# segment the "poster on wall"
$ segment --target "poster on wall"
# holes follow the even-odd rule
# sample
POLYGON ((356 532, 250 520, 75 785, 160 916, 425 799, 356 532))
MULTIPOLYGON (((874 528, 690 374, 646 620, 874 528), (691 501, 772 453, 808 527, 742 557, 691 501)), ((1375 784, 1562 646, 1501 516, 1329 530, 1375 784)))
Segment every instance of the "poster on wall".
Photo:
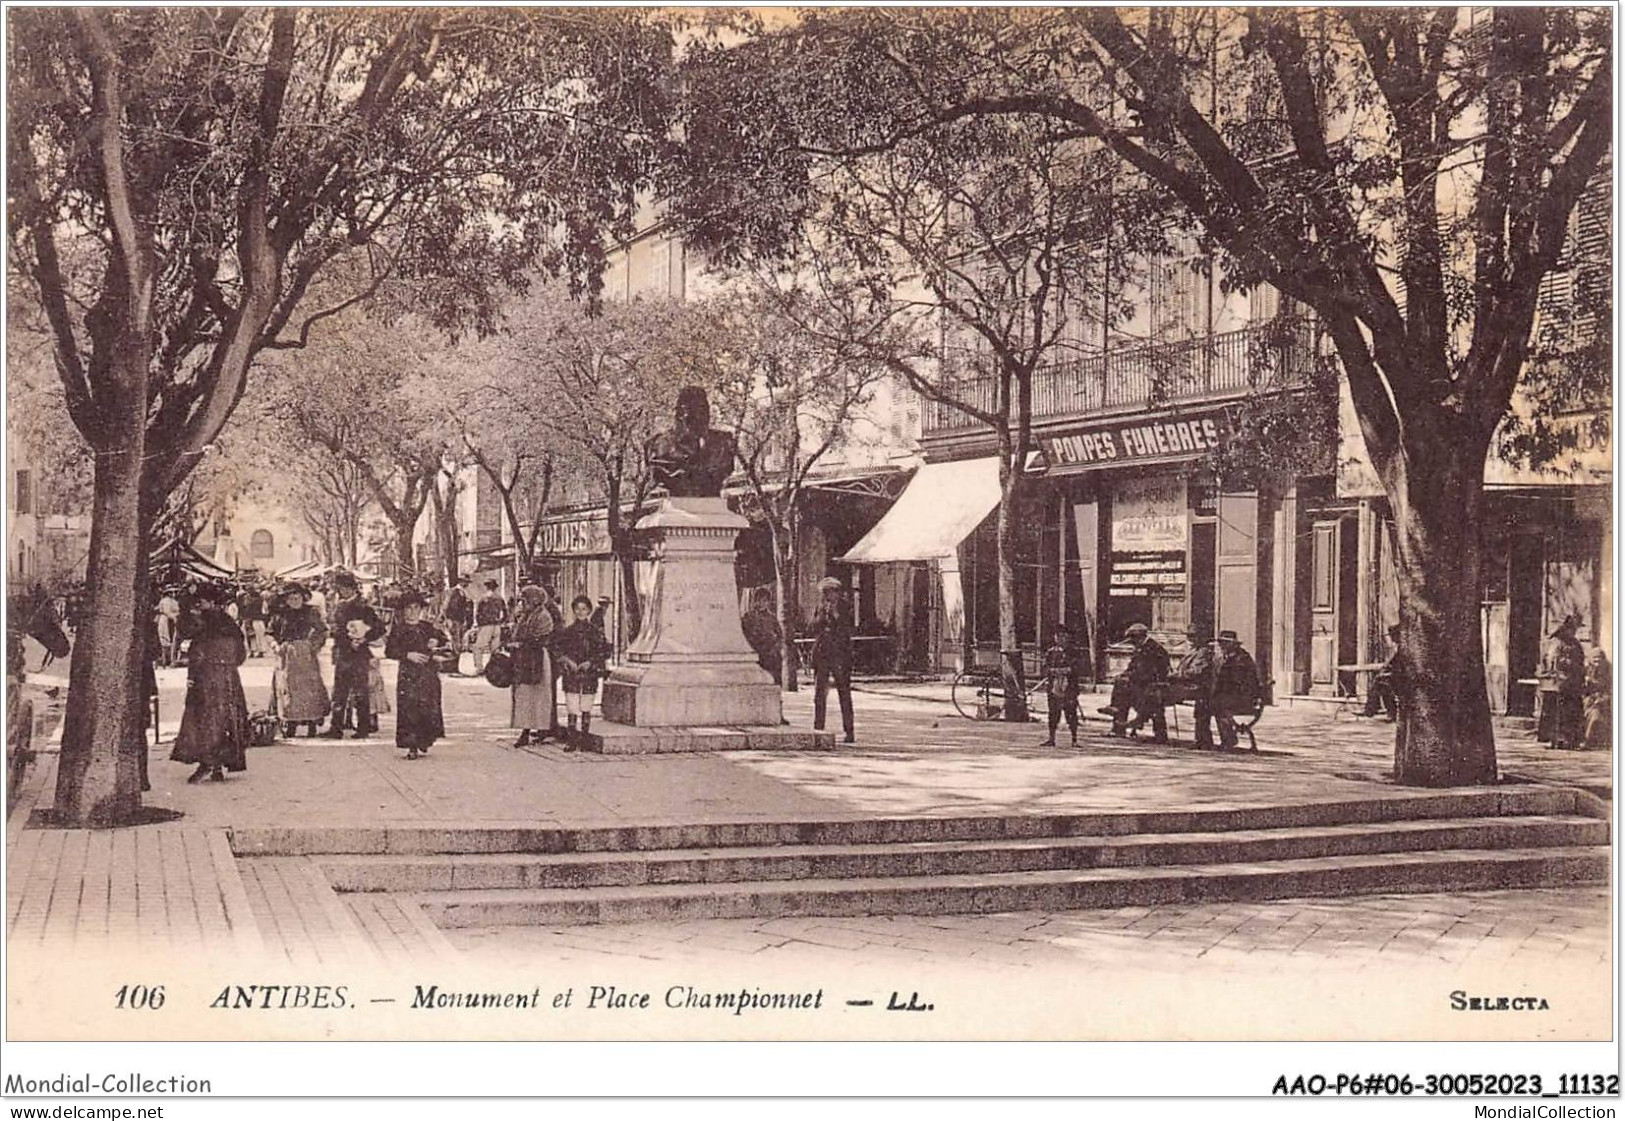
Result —
POLYGON ((1185 481, 1181 478, 1156 478, 1140 480, 1126 480, 1115 490, 1112 506, 1112 549, 1114 553, 1163 552, 1177 551, 1183 557, 1188 541, 1185 481))

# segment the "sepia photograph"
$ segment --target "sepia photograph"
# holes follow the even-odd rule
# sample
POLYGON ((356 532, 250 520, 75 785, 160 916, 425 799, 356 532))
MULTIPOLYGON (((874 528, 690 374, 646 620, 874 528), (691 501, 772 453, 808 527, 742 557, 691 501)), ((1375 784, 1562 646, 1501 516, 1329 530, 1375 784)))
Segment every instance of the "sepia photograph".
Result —
MULTIPOLYGON (((6 762, 6 1041, 889 1041, 1606 1043, 1614 1039, 1613 7, 68 7, 6 9, 7 277, 5 294, 6 762)), ((1618 1056, 1605 1070, 1393 1068, 1389 1093, 1618 1096, 1618 1056)), ((108 1094, 18 1079, 6 1094, 108 1094)))

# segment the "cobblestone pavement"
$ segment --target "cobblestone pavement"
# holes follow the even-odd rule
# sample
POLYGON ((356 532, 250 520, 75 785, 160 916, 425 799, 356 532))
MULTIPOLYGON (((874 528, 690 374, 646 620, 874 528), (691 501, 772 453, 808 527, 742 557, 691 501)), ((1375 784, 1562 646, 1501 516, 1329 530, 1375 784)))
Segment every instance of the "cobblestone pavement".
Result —
POLYGON ((728 959, 795 966, 860 959, 867 964, 922 963, 1123 972, 1186 972, 1196 969, 1289 972, 1299 969, 1387 970, 1397 965, 1591 967, 1608 965, 1611 952, 1609 896, 1605 886, 1454 894, 1413 894, 1121 908, 1115 910, 974 915, 785 918, 656 922, 606 926, 495 928, 446 931, 449 941, 472 959, 499 962, 516 956, 535 961, 588 963, 633 960, 688 964, 728 959))

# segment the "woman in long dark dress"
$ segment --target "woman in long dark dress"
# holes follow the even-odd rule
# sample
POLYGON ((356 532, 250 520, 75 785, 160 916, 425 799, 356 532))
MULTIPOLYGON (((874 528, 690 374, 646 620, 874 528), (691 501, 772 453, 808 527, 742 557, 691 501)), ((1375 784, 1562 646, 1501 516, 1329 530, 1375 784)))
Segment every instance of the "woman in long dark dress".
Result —
POLYGON ((247 704, 237 669, 246 660, 246 648, 240 627, 224 610, 224 592, 214 587, 205 587, 196 594, 197 622, 189 650, 187 693, 180 727, 170 759, 197 765, 187 782, 196 783, 207 777, 223 782, 225 771, 239 772, 246 769, 246 748, 250 739, 247 704))
POLYGON ((445 734, 439 675, 434 656, 448 645, 446 636, 432 624, 423 619, 423 598, 409 594, 400 602, 399 615, 386 640, 385 657, 398 661, 396 746, 406 749, 408 760, 428 753, 430 745, 445 734))

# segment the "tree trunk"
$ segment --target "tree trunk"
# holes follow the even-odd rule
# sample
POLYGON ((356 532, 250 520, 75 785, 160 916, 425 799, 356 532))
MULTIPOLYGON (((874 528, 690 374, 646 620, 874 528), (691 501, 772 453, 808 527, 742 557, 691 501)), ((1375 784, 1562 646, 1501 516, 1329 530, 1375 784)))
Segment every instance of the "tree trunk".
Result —
POLYGON ((342 528, 342 535, 339 545, 343 564, 353 570, 359 565, 360 513, 357 509, 354 513, 347 513, 345 522, 342 528))
POLYGON ((410 521, 402 520, 393 523, 397 561, 396 580, 403 580, 416 573, 416 562, 413 538, 417 518, 410 521))
MULTIPOLYGON (((621 505, 621 479, 611 473, 606 479, 606 526, 613 554, 620 563, 623 590, 622 601, 626 623, 625 638, 628 645, 638 637, 642 626, 642 603, 638 593, 636 575, 636 552, 629 527, 624 526, 621 505)), ((640 512, 634 508, 634 520, 640 512)))
POLYGON ((621 570, 623 593, 622 600, 626 623, 625 636, 628 644, 635 640, 641 631, 642 623, 642 606, 637 587, 636 559, 629 546, 616 545, 615 550, 621 570))
POLYGON ((798 659, 794 639, 799 627, 799 512, 793 506, 781 527, 770 521, 769 526, 774 554, 777 614, 782 637, 781 660, 782 689, 791 692, 799 691, 798 659))
POLYGON ((1018 535, 1022 524, 1021 511, 1016 507, 1021 499, 1023 473, 1013 464, 1013 453, 1007 438, 1001 438, 1000 465, 1001 500, 997 512, 997 554, 1000 660, 1005 700, 1003 717, 1010 722, 1027 722, 1029 715, 1026 700, 1024 673, 1017 635, 1016 563, 1018 555, 1018 535))
POLYGON ((458 574, 458 515, 456 499, 458 494, 455 479, 451 480, 447 495, 441 496, 439 489, 439 479, 433 481, 435 505, 435 528, 437 545, 441 560, 442 573, 447 587, 455 586, 458 574))
POLYGON ((96 456, 91 540, 86 572, 84 621, 75 639, 55 796, 55 810, 61 824, 79 826, 120 824, 135 820, 141 808, 139 752, 146 750, 141 725, 141 687, 147 607, 145 539, 142 529, 143 424, 138 420, 127 431, 132 447, 96 456))
MULTIPOLYGON (((1401 673, 1394 776, 1402 784, 1435 787, 1496 783, 1498 771, 1484 670, 1480 615, 1482 549, 1479 517, 1485 450, 1472 441, 1441 438, 1424 441, 1428 452, 1396 465, 1388 488, 1394 508, 1399 580, 1401 673)), ((1414 436, 1408 443, 1425 444, 1414 436)))

